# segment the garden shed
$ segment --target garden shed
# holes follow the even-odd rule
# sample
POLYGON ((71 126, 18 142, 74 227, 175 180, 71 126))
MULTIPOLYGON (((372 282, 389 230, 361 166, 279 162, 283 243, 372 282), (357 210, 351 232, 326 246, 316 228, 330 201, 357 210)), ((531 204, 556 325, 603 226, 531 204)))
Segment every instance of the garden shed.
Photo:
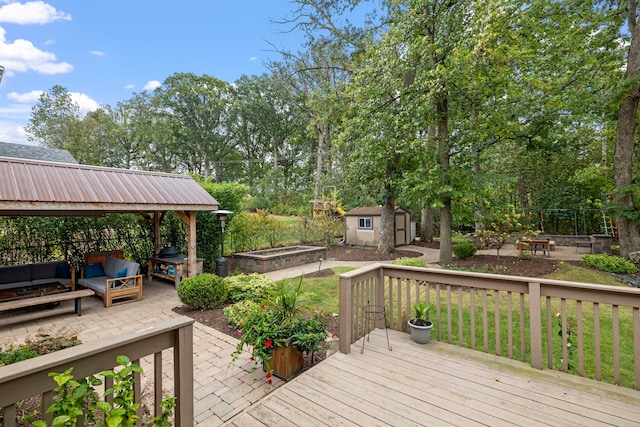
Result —
MULTIPOLYGON (((362 246, 377 246, 379 241, 381 224, 381 220, 382 206, 377 206, 369 207, 363 206, 352 209, 345 213, 346 232, 345 243, 349 245, 362 246)), ((409 245, 413 239, 411 229, 411 218, 410 213, 396 205, 394 212, 394 234, 395 246, 409 245)))

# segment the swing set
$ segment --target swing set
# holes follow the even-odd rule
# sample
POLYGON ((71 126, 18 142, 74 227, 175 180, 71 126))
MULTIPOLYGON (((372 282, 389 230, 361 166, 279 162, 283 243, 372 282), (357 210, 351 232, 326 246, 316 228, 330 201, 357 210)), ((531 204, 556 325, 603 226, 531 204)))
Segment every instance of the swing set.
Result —
MULTIPOLYGON (((536 212, 538 216, 537 223, 538 230, 543 234, 585 236, 595 234, 603 234, 617 237, 617 225, 610 215, 607 215, 605 211, 600 209, 541 209, 536 212)), ((535 211, 529 211, 527 216, 531 218, 535 211)))

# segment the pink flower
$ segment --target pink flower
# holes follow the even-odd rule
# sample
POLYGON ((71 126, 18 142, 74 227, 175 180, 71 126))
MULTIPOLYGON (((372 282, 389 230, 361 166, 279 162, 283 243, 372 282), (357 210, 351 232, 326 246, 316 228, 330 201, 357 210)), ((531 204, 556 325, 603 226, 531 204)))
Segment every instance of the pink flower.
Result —
POLYGON ((560 312, 556 312, 555 315, 555 317, 562 317, 562 314, 560 312))
POLYGON ((237 333, 236 331, 237 337, 241 337, 242 336, 242 332, 241 331, 237 331, 237 333))

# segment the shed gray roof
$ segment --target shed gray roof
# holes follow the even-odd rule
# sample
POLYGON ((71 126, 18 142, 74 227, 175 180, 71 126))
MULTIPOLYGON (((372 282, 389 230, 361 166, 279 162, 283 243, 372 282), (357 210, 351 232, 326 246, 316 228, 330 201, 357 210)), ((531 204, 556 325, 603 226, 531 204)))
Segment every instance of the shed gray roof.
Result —
POLYGON ((22 216, 37 215, 62 216, 66 215, 81 216, 100 215, 111 212, 125 213, 130 212, 218 210, 218 202, 210 195, 191 177, 182 175, 148 172, 70 164, 0 157, 0 215, 22 216))
POLYGON ((49 161, 63 163, 79 164, 76 160, 67 150, 47 148, 39 146, 25 145, 4 142, 0 142, 0 156, 7 157, 27 159, 49 161))
MULTIPOLYGON (((382 206, 375 206, 371 207, 367 206, 361 206, 350 210, 343 215, 348 216, 381 216, 382 210, 382 206)), ((394 210, 395 213, 402 212, 406 212, 402 207, 396 206, 394 210)))

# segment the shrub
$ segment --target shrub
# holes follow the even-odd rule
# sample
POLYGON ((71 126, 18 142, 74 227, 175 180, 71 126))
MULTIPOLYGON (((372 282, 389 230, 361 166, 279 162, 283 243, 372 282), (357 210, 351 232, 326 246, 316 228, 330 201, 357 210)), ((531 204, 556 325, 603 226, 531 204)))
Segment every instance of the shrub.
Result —
POLYGON ((611 256, 604 254, 588 255, 590 254, 582 256, 581 263, 587 266, 592 267, 605 272, 624 274, 629 274, 637 272, 637 268, 635 264, 623 258, 616 256, 611 256))
POLYGON ((242 318, 248 314, 245 314, 251 312, 257 308, 259 304, 252 300, 244 300, 235 303, 224 308, 223 312, 225 316, 233 327, 239 328, 242 323, 242 318))
POLYGON ((475 254, 476 250, 475 246, 471 243, 461 243, 453 246, 453 251, 458 259, 466 259, 471 257, 475 254))
POLYGON ((402 257, 394 260, 392 263, 396 265, 410 266, 421 267, 426 267, 426 264, 423 259, 422 259, 418 257, 402 257))
POLYGON ((185 279, 178 285, 177 292, 178 296, 182 303, 189 307, 199 309, 210 309, 219 307, 227 301, 228 297, 228 292, 223 278, 212 274, 202 274, 197 276, 185 279))
POLYGON ((269 290, 274 288, 274 281, 263 274, 253 273, 248 275, 242 274, 227 277, 224 280, 229 293, 228 296, 228 300, 233 303, 246 299, 254 301, 258 301, 266 297, 269 290))

